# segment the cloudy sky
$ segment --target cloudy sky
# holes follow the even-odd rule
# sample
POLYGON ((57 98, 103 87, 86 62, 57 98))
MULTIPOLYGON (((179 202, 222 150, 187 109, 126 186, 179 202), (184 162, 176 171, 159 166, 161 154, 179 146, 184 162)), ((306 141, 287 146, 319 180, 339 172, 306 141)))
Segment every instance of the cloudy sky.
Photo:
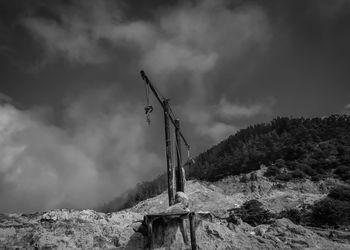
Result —
POLYGON ((165 1, 161 0, 68 0, 38 1, 0 0, 0 212, 33 211, 64 207, 75 208, 96 206, 113 198, 143 180, 150 180, 165 170, 163 117, 158 103, 151 98, 155 111, 151 114, 152 124, 148 126, 144 117, 145 91, 139 72, 142 68, 163 94, 170 98, 173 109, 182 122, 183 131, 192 146, 194 156, 249 124, 268 121, 277 116, 310 117, 350 112, 350 2, 346 0, 321 1, 317 0, 230 0, 165 1))

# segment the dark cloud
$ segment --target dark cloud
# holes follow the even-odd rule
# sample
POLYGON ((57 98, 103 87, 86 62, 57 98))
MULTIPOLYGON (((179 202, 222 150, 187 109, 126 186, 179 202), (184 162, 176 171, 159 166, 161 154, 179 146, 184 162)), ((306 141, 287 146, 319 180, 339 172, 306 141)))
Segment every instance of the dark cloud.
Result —
POLYGON ((276 1, 228 1, 224 0, 172 1, 77 1, 10 1, 0 0, 0 67, 4 70, 0 76, 0 154, 0 195, 2 211, 36 210, 57 207, 85 207, 97 205, 117 195, 141 181, 150 179, 165 169, 164 164, 162 113, 154 99, 150 100, 155 107, 150 128, 146 126, 142 110, 145 100, 143 83, 138 71, 143 68, 165 96, 170 97, 175 112, 181 118, 183 129, 196 154, 248 124, 266 121, 277 115, 323 116, 335 112, 347 112, 349 100, 349 72, 347 66, 350 62, 350 35, 347 29, 350 19, 349 3, 345 0, 327 1, 276 1))

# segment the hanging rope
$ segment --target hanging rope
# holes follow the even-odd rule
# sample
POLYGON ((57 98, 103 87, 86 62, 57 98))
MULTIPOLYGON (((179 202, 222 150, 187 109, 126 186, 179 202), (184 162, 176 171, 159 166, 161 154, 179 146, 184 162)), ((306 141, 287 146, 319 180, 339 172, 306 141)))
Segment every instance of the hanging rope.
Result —
POLYGON ((145 85, 146 99, 146 105, 144 109, 145 109, 146 119, 146 120, 148 124, 149 126, 151 122, 150 118, 150 114, 153 110, 153 108, 151 104, 150 106, 149 95, 149 88, 148 84, 145 85))
POLYGON ((191 159, 190 152, 190 148, 187 148, 187 162, 184 164, 188 164, 190 166, 194 164, 195 162, 195 161, 192 157, 191 159))

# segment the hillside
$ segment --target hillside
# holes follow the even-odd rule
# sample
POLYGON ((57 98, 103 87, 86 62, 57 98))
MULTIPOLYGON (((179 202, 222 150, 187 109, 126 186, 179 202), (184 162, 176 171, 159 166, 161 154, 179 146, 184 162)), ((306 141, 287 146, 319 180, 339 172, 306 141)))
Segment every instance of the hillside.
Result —
MULTIPOLYGON (((168 208, 165 174, 153 181, 141 183, 137 187, 103 207, 104 213, 87 210, 82 211, 62 209, 33 214, 0 214, 0 248, 21 249, 148 249, 148 235, 145 226, 144 216, 151 213, 160 213, 172 211, 195 211, 197 219, 195 226, 198 249, 350 249, 350 121, 348 116, 331 116, 326 118, 304 119, 276 118, 271 123, 256 125, 240 131, 197 157, 196 163, 187 170, 189 180, 185 185, 185 201, 168 208)), ((189 245, 185 243, 184 231, 174 222, 162 220, 155 225, 155 249, 189 249, 189 245)))
POLYGON ((210 181, 218 180, 226 176, 249 172, 258 169, 261 164, 267 165, 274 169, 274 165, 280 168, 284 167, 290 170, 288 174, 282 177, 275 173, 276 178, 289 180, 290 179, 309 177, 316 179, 321 179, 331 176, 348 181, 350 177, 349 165, 350 161, 350 117, 345 115, 333 115, 329 117, 308 119, 300 118, 277 118, 266 124, 260 124, 249 127, 240 131, 197 157, 195 165, 189 169, 189 176, 198 179, 210 181))
MULTIPOLYGON (((280 181, 274 181, 264 176, 267 168, 263 166, 260 170, 252 172, 248 176, 242 175, 224 178, 216 182, 190 181, 186 183, 186 191, 189 201, 189 210, 197 212, 196 234, 198 249, 331 249, 350 249, 350 233, 342 229, 324 229, 307 226, 292 222, 290 216, 282 216, 284 211, 307 208, 324 199, 331 188, 338 184, 347 185, 343 182, 333 178, 313 182, 306 180, 295 180, 287 183, 280 181), (253 203, 258 204, 254 208, 253 203), (251 206, 249 210, 247 203, 251 206)), ((147 234, 144 229, 143 218, 144 214, 168 211, 167 200, 167 192, 163 193, 157 196, 143 201, 131 208, 115 213, 99 213, 92 210, 85 210, 81 211, 62 209, 28 215, 6 214, 0 216, 0 248, 17 249, 147 249, 147 234)), ((155 249, 189 249, 189 245, 184 243, 180 228, 169 222, 161 235, 157 234, 155 241, 155 249)))
MULTIPOLYGON (((277 118, 268 123, 258 124, 239 131, 222 142, 196 157, 195 164, 186 170, 187 178, 214 182, 228 176, 238 175, 242 173, 248 173, 259 168, 261 164, 268 166, 267 176, 273 179, 284 181, 303 179, 308 179, 316 181, 330 177, 342 180, 349 183, 350 179, 350 117, 345 115, 333 115, 328 117, 307 119, 301 118, 277 118)), ((141 201, 159 194, 167 188, 165 175, 163 174, 153 181, 141 183, 134 189, 104 205, 100 210, 107 212, 116 211, 133 206, 141 201)))

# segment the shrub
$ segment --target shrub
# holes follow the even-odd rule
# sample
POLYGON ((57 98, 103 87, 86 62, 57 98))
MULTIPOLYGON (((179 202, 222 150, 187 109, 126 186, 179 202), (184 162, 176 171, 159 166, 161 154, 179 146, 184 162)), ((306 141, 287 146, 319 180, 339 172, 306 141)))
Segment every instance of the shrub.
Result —
POLYGON ((289 209, 287 210, 282 210, 284 211, 280 212, 279 217, 283 218, 287 218, 292 221, 292 222, 296 224, 300 224, 302 216, 302 214, 300 210, 296 209, 289 209))
POLYGON ((305 163, 310 166, 313 167, 317 167, 318 163, 318 160, 317 160, 313 158, 309 158, 305 160, 305 163))
POLYGON ((326 171, 322 168, 320 167, 315 170, 319 173, 317 174, 323 175, 327 175, 328 174, 327 171, 326 171))
POLYGON ((312 176, 311 181, 316 182, 320 181, 322 178, 322 176, 318 174, 314 176, 312 176))
POLYGON ((277 175, 276 174, 276 179, 287 182, 288 180, 289 182, 292 178, 291 174, 287 173, 281 173, 277 175))
POLYGON ((350 202, 350 187, 346 186, 338 186, 334 188, 329 192, 328 197, 333 199, 342 201, 346 201, 350 202))
POLYGON ((269 166, 264 174, 264 176, 268 177, 275 176, 279 175, 280 174, 280 170, 277 166, 273 165, 272 165, 270 166, 269 166))
POLYGON ((234 215, 238 216, 245 222, 253 226, 256 226, 262 224, 266 224, 271 223, 271 222, 274 217, 274 215, 267 210, 262 207, 262 203, 257 200, 253 199, 244 203, 240 208, 233 209, 234 215))
POLYGON ((299 169, 294 170, 296 171, 291 172, 292 178, 298 179, 302 179, 305 178, 305 173, 299 169))
POLYGON ((339 163, 336 157, 334 156, 329 156, 329 157, 325 159, 323 163, 323 167, 324 169, 328 169, 328 170, 336 168, 339 163))
POLYGON ((334 173, 338 175, 341 179, 345 181, 350 179, 350 167, 348 166, 340 165, 342 166, 339 166, 335 169, 334 173))
POLYGON ((308 165, 304 165, 301 169, 304 173, 312 177, 313 176, 317 175, 317 171, 308 165))
POLYGON ((257 174, 254 172, 250 174, 250 181, 257 181, 258 179, 257 174))
POLYGON ((283 159, 277 159, 275 163, 278 168, 285 168, 286 167, 285 162, 285 160, 283 159))
POLYGON ((315 226, 330 226, 337 227, 341 225, 350 225, 350 202, 331 199, 330 198, 326 198, 316 203, 312 206, 311 219, 311 223, 315 226))
POLYGON ((349 166, 341 165, 337 167, 334 171, 335 174, 340 175, 344 174, 345 173, 350 170, 350 167, 349 166))
POLYGON ((285 185, 280 183, 276 183, 278 184, 274 184, 274 188, 279 189, 281 190, 285 188, 285 185))
POLYGON ((287 166, 288 170, 295 170, 297 167, 297 163, 294 161, 288 161, 289 164, 287 166))
POLYGON ((243 174, 241 178, 240 177, 240 182, 243 183, 247 183, 248 182, 248 178, 246 174, 243 174))

